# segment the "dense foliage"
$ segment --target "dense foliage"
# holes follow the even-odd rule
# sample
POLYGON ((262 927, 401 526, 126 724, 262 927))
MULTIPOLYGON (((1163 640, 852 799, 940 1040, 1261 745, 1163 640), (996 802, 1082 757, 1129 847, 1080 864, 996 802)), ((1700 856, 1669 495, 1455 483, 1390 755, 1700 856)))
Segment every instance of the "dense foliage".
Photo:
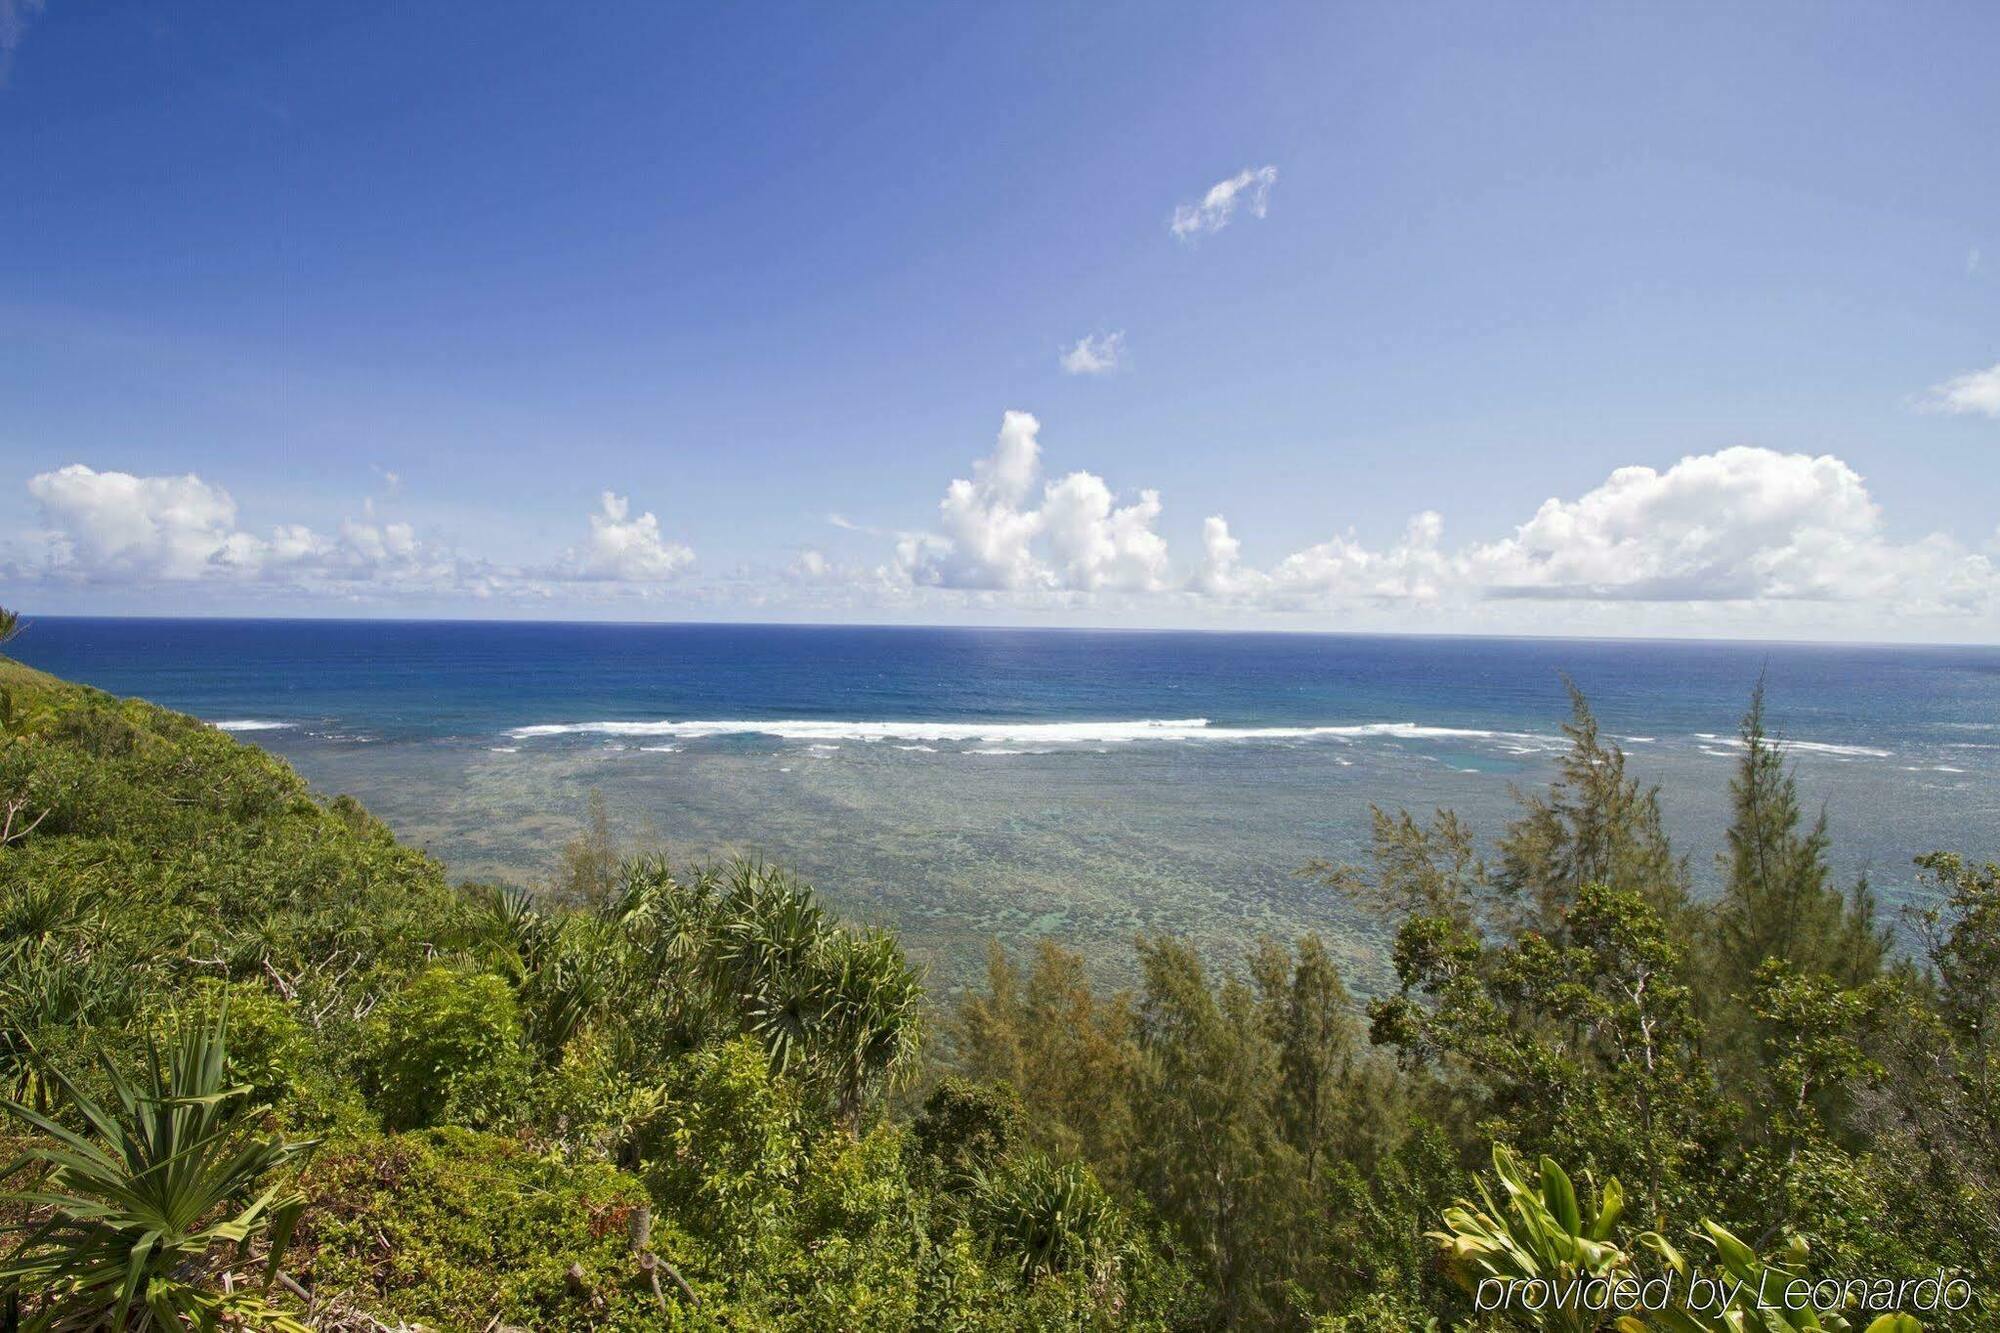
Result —
POLYGON ((892 934, 842 926, 789 874, 757 863, 695 868, 620 853, 594 816, 547 892, 459 886, 349 800, 317 801, 287 765, 186 718, 0 662, 0 1089, 10 1103, 5 1318, 43 1327, 593 1328, 1864 1328, 1877 1312, 1866 1290, 1786 1311, 1607 1313, 1482 1309, 1482 1276, 1690 1274, 1705 1265, 1793 1277, 1965 1278, 1974 1305, 1922 1315, 1926 1329, 1993 1327, 2000 1245, 2000 869, 1925 857, 1936 898, 1897 960, 1866 892, 1829 883, 1824 822, 1810 823, 1753 701, 1718 900, 1696 902, 1648 791, 1576 700, 1569 759, 1486 853, 1458 818, 1378 812, 1369 864, 1313 867, 1317 880, 1380 911, 1394 934, 1395 992, 1358 1004, 1319 938, 1268 942, 1221 970, 1173 937, 1140 939, 1135 992, 1097 990, 1079 958, 1047 943, 1020 964, 995 947, 988 988, 937 1014, 892 934))

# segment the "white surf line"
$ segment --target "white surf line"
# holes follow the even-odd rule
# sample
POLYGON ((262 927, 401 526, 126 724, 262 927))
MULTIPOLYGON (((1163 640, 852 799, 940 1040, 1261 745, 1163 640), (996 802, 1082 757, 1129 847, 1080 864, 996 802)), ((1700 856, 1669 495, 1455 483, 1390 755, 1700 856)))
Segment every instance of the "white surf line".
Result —
POLYGON ((537 724, 510 729, 508 735, 519 740, 571 735, 696 738, 751 734, 824 744, 841 741, 965 742, 996 746, 1041 745, 1090 745, 1130 742, 1192 741, 1347 740, 1366 738, 1498 742, 1528 752, 1559 748, 1565 743, 1560 737, 1496 730, 1435 726, 1411 722, 1378 722, 1348 725, 1243 727, 1214 726, 1206 718, 1047 722, 982 721, 972 722, 804 719, 632 720, 537 724))
MULTIPOLYGON (((1893 751, 1873 747, 1773 738, 1768 741, 1776 749, 1821 754, 1844 758, 1892 758, 1893 751)), ((1729 747, 1737 752, 1747 747, 1746 743, 1740 736, 1727 736, 1711 733, 1694 733, 1695 739, 1706 746, 1715 745, 1729 747)))

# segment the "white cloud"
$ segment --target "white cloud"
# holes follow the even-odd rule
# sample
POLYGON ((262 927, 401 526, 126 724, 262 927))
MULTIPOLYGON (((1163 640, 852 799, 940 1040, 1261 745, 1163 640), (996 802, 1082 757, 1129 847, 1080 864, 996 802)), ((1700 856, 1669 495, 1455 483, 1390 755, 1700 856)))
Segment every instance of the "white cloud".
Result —
POLYGON ((1325 597, 1418 605, 1435 604, 1451 590, 1455 579, 1451 560, 1439 550, 1443 518, 1432 510, 1411 517, 1400 540, 1383 551, 1371 551, 1350 533, 1285 557, 1272 571, 1272 585, 1280 596, 1294 603, 1325 597))
POLYGON ((28 489, 50 527, 44 536, 43 573, 80 582, 182 582, 204 579, 255 582, 456 582, 466 569, 455 556, 419 540, 408 523, 377 523, 369 505, 362 520, 346 519, 331 537, 299 524, 279 524, 263 536, 238 526, 234 497, 195 475, 146 477, 75 464, 30 478, 28 489))
POLYGON ((1030 413, 1007 411, 992 455, 973 464, 973 478, 952 481, 939 507, 940 532, 904 534, 897 543, 895 572, 904 582, 940 588, 1009 591, 1157 590, 1167 583, 1167 552, 1164 540, 1151 529, 1162 508, 1157 492, 1143 491, 1136 503, 1119 507, 1104 480, 1087 472, 1073 472, 1043 487, 1038 507, 1028 507, 1040 470, 1039 422, 1030 413))
POLYGON ((1667 468, 1624 467, 1574 498, 1551 498, 1503 538, 1446 546, 1443 516, 1429 509, 1412 516, 1397 539, 1373 546, 1351 530, 1261 564, 1245 559, 1244 542, 1220 514, 1204 520, 1199 557, 1177 567, 1157 526, 1164 504, 1153 489, 1121 507, 1103 478, 1082 470, 1043 484, 1036 418, 1010 411, 992 454, 946 491, 937 531, 904 534, 878 581, 946 599, 945 604, 1077 607, 1102 594, 1101 606, 1128 611, 1144 603, 1185 615, 1343 615, 1417 615, 1424 623, 1543 627, 1550 603, 1564 603, 1564 615, 1641 617, 1637 603, 1672 608, 1687 625, 1745 608, 1805 626, 1836 612, 1853 625, 1927 617, 1950 623, 2000 613, 2000 578, 1992 559, 1940 533, 1906 542, 1890 538, 1862 477, 1841 459, 1741 446, 1684 458, 1667 468))
POLYGON ((1989 368, 1960 375, 1933 387, 1923 401, 1923 405, 1932 410, 1958 414, 1979 414, 2000 419, 2000 362, 1989 368))
POLYGON ((631 518, 629 500, 609 490, 602 492, 599 511, 589 516, 590 535, 583 547, 571 551, 556 574, 584 580, 645 584, 669 581, 694 562, 694 552, 686 545, 664 539, 657 517, 650 511, 631 518))
POLYGON ((1217 232, 1230 223, 1239 207, 1247 204, 1250 215, 1257 218, 1266 217, 1269 193, 1279 177, 1274 164, 1254 169, 1248 168, 1212 186, 1198 202, 1178 204, 1169 223, 1170 233, 1183 240, 1191 240, 1201 235, 1217 232))
MULTIPOLYGON (((64 570, 94 574, 184 579, 241 567, 258 541, 236 530, 236 502, 223 488, 211 486, 192 474, 176 477, 140 477, 121 472, 98 472, 80 463, 32 477, 27 488, 54 530, 49 537, 49 563, 64 570)), ((296 534, 285 535, 288 546, 297 542, 296 534)))
POLYGON ((1644 466, 1622 468, 1576 501, 1548 500, 1512 537, 1468 552, 1468 574, 1485 589, 1498 596, 1689 601, 1810 598, 1834 599, 1885 592, 1900 560, 1881 535, 1879 511, 1858 474, 1838 458, 1738 447, 1681 460, 1663 473, 1644 466))
POLYGON ((1203 562, 1189 586, 1204 596, 1282 611, 1360 603, 1462 609, 1513 601, 1778 605, 1803 603, 1846 604, 1888 613, 1951 616, 1993 611, 2000 603, 2000 578, 1989 559, 1940 534, 1905 543, 1889 539, 1861 476, 1838 458, 1738 447, 1682 459, 1667 470, 1626 466, 1575 500, 1549 499, 1507 538, 1445 551, 1442 518, 1432 511, 1415 516, 1397 543, 1372 549, 1349 534, 1286 556, 1266 573, 1242 566, 1240 544, 1220 517, 1208 521, 1203 562))
POLYGON ((807 547, 799 550, 786 569, 787 576, 795 583, 809 585, 834 583, 842 579, 842 571, 821 551, 816 548, 807 547))
POLYGON ((1298 548, 1271 551, 1214 514, 1201 524, 1199 546, 1177 562, 1160 525, 1167 511, 1157 489, 1118 491, 1087 469, 1046 476, 1037 418, 1008 411, 990 452, 947 488, 930 525, 913 531, 835 520, 838 542, 887 544, 886 560, 801 542, 784 561, 688 578, 695 554, 617 492, 604 492, 580 543, 552 560, 503 564, 466 558, 368 505, 330 531, 296 523, 247 528, 227 490, 194 475, 147 477, 74 465, 35 476, 27 485, 43 523, 13 547, 30 555, 6 576, 58 584, 293 589, 313 597, 372 598, 410 593, 515 599, 652 596, 668 586, 697 605, 859 616, 893 609, 899 616, 1045 614, 1105 623, 1286 624, 1316 627, 1893 637, 1983 637, 2000 632, 2000 542, 1976 550, 1941 532, 1912 539, 1892 534, 1863 477, 1843 459, 1742 446, 1683 458, 1666 467, 1619 467, 1594 486, 1549 499, 1509 529, 1472 514, 1494 536, 1447 543, 1443 517, 1425 509, 1396 535, 1374 543, 1351 529, 1298 548))
POLYGON ((953 480, 939 506, 943 536, 923 534, 903 538, 901 546, 916 553, 902 561, 921 581, 950 587, 1004 589, 1024 588, 1040 582, 1040 569, 1029 548, 1042 527, 1039 514, 1021 508, 1039 468, 1038 422, 1031 414, 1006 412, 993 455, 974 463, 974 478, 953 480))
POLYGON ((1204 522, 1204 556, 1188 586, 1193 592, 1213 600, 1271 610, 1298 611, 1344 603, 1363 603, 1426 606, 1439 602, 1454 586, 1454 564, 1439 548, 1443 521, 1436 512, 1426 511, 1411 518, 1400 541, 1382 550, 1371 550, 1351 532, 1292 553, 1267 571, 1244 566, 1239 542, 1221 516, 1211 516, 1204 522))
POLYGON ((1194 591, 1219 599, 1230 599, 1244 596, 1263 587, 1267 577, 1257 571, 1244 569, 1241 564, 1241 541, 1231 534, 1227 519, 1213 514, 1203 521, 1203 559, 1192 581, 1194 591))
POLYGON ((1280 611, 1358 604, 1469 608, 1513 601, 1777 605, 1805 603, 1862 605, 1886 612, 1949 616, 1992 611, 2000 604, 2000 577, 1988 559, 1939 534, 1908 543, 1890 540, 1861 476, 1840 459, 1739 447, 1684 459, 1662 472, 1646 466, 1623 467, 1575 500, 1549 499, 1508 537, 1448 551, 1442 546, 1443 520, 1434 511, 1416 515, 1395 544, 1372 549, 1349 533, 1286 556, 1267 572, 1243 567, 1240 544, 1220 517, 1210 519, 1204 536, 1205 556, 1189 586, 1204 597, 1280 611))
POLYGON ((1065 373, 1076 375, 1100 375, 1112 372, 1121 367, 1124 350, 1124 333, 1120 331, 1101 335, 1085 335, 1075 345, 1061 353, 1060 364, 1065 373))
POLYGON ((66 583, 149 585, 205 581, 239 586, 258 585, 350 594, 361 591, 544 595, 550 583, 584 581, 644 589, 669 580, 694 560, 691 549, 665 539, 654 514, 633 517, 624 498, 606 491, 599 512, 590 516, 588 540, 551 566, 508 566, 468 559, 420 535, 411 523, 378 519, 372 499, 329 534, 298 523, 277 524, 261 534, 239 524, 237 503, 227 490, 193 475, 145 477, 74 464, 30 478, 26 489, 39 508, 46 529, 29 537, 36 549, 18 576, 47 578, 66 583))
POLYGON ((1163 509, 1158 491, 1142 490, 1136 503, 1118 508, 1105 481, 1093 474, 1077 470, 1047 487, 1041 512, 1057 583, 1067 589, 1089 591, 1105 588, 1154 592, 1168 585, 1168 555, 1166 541, 1151 529, 1163 509))

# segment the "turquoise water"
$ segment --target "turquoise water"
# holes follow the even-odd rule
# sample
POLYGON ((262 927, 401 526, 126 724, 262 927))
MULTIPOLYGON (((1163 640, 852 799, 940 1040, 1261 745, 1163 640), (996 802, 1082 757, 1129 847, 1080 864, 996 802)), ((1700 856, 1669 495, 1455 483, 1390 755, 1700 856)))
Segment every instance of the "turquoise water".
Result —
POLYGON ((2000 649, 898 628, 44 619, 12 646, 31 665, 195 713, 285 756, 322 790, 351 792, 462 875, 531 881, 545 874, 593 788, 604 793, 622 838, 701 856, 745 850, 797 865, 847 914, 896 925, 946 988, 975 973, 987 939, 1059 938, 1117 974, 1137 930, 1181 930, 1224 957, 1264 931, 1319 930, 1336 939, 1361 987, 1382 981, 1381 930, 1294 873, 1307 858, 1360 853, 1370 804, 1457 807, 1490 839, 1511 812, 1510 785, 1542 782, 1561 743, 1564 672, 1583 688, 1642 776, 1659 783, 1671 826, 1701 881, 1712 881, 1738 716, 1760 671, 1808 800, 1828 805, 1842 875, 1868 872, 1891 907, 1911 901, 1910 856, 1938 846, 1993 856, 2000 803, 2000 649))

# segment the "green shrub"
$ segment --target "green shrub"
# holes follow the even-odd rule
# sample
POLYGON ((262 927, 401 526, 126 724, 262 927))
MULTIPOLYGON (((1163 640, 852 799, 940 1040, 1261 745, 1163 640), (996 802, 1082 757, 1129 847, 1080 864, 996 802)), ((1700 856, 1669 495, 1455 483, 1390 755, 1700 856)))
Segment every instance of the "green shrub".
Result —
MULTIPOLYGON (((338 1127, 351 1131, 373 1124, 346 1071, 329 1061, 327 1048, 306 1025, 299 1008, 258 983, 203 980, 179 1007, 183 1021, 209 1022, 227 1005, 229 1028, 229 1064, 231 1080, 250 1086, 254 1102, 270 1107, 281 1123, 293 1131, 318 1136, 338 1127)), ((163 1009, 155 1022, 163 1028, 171 1025, 163 1009)))
POLYGON ((981 1085, 954 1075, 945 1077, 926 1098, 910 1126, 906 1147, 912 1177, 948 1190, 963 1188, 975 1173, 992 1169, 1020 1138, 1023 1114, 1020 1102, 1009 1084, 981 1085))
POLYGON ((484 1128, 522 1114, 529 1085, 529 1065, 522 1025, 512 988, 498 975, 441 965, 428 968, 380 1006, 370 1021, 368 1039, 375 1106, 390 1129, 450 1124, 484 1128))
POLYGON ((692 1053, 677 1063, 663 1109, 642 1140, 648 1186, 663 1208, 726 1255, 746 1258, 761 1249, 787 1217, 791 1205, 789 1187, 797 1173, 801 1155, 797 1091, 772 1072, 761 1045, 747 1037, 692 1053))
POLYGON ((655 1121, 662 1107, 665 1091, 636 1080, 619 1060, 616 1045, 600 1032, 589 1029, 564 1046, 559 1063, 537 1076, 532 1094, 541 1128, 560 1149, 571 1155, 586 1155, 630 1165, 636 1161, 638 1137, 655 1121))
POLYGON ((327 1145, 319 1152, 301 1184, 309 1200, 292 1259, 296 1276, 326 1298, 345 1292, 345 1300, 391 1323, 397 1318, 435 1328, 482 1329, 497 1321, 540 1330, 659 1328, 659 1309, 631 1248, 631 1229, 647 1198, 635 1179, 606 1165, 565 1163, 539 1156, 518 1140, 454 1128, 362 1137, 327 1145))

